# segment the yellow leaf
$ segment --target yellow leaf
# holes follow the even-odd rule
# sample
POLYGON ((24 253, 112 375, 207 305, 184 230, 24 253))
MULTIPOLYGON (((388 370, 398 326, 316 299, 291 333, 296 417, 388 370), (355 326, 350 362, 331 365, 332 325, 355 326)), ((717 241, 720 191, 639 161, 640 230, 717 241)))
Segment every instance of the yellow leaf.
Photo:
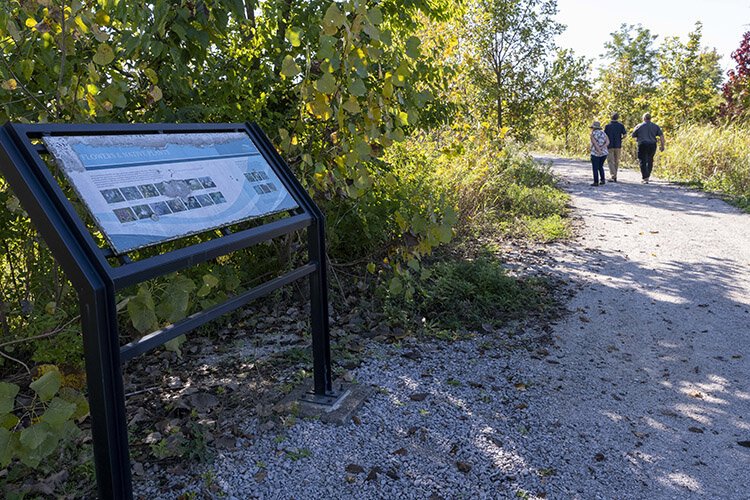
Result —
POLYGON ((155 85, 153 85, 149 91, 149 95, 153 100, 153 102, 156 102, 162 99, 163 95, 162 91, 159 86, 155 85))
POLYGON ((2 83, 2 89, 7 90, 11 91, 16 90, 17 86, 17 82, 15 79, 11 78, 11 79, 7 80, 2 83))
POLYGON ((105 12, 103 11, 98 11, 95 17, 96 22, 100 25, 105 26, 109 25, 111 20, 110 16, 105 12))

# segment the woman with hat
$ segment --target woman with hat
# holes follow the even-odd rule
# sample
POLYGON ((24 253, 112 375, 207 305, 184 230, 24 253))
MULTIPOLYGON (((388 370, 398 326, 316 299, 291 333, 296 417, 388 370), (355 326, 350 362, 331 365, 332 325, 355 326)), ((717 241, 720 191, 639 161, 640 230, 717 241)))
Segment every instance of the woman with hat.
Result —
POLYGON ((608 154, 609 139, 603 130, 599 121, 594 121, 590 127, 591 131, 590 139, 591 151, 591 161, 593 169, 593 181, 592 186, 605 185, 605 179, 603 166, 608 154))

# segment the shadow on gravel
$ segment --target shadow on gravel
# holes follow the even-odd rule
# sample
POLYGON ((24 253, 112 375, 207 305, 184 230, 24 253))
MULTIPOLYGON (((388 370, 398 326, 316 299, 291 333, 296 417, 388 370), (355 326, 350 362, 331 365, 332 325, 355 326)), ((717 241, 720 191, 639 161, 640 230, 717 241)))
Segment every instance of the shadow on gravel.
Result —
MULTIPOLYGON (((717 203, 717 198, 696 189, 685 187, 676 188, 672 183, 667 190, 664 181, 656 181, 646 185, 642 184, 638 181, 626 180, 616 183, 608 182, 603 186, 595 187, 589 186, 590 182, 591 170, 590 164, 572 160, 556 162, 557 168, 571 169, 577 174, 575 180, 566 186, 567 190, 576 195, 596 199, 606 199, 610 201, 648 206, 669 211, 677 211, 709 219, 719 214, 737 213, 737 209, 726 203, 717 203)), ((616 214, 611 214, 616 218, 622 218, 616 214)))
MULTIPOLYGON (((601 278, 593 287, 600 297, 611 300, 579 309, 581 335, 586 340, 574 345, 581 349, 580 359, 589 359, 593 366, 578 383, 588 386, 596 396, 578 403, 593 413, 588 422, 609 433, 611 428, 620 428, 619 437, 628 441, 624 445, 632 473, 645 488, 642 493, 667 498, 688 493, 723 498, 746 498, 750 482, 746 473, 750 468, 750 366, 750 304, 747 298, 749 282, 738 282, 738 275, 748 272, 731 259, 711 258, 699 263, 673 261, 661 262, 655 270, 628 260, 616 252, 591 252, 581 255, 581 260, 566 264, 568 277, 574 281, 581 271, 596 272, 601 278)), ((687 206, 664 190, 656 197, 653 186, 637 186, 644 189, 640 202, 683 210, 687 206)), ((693 210, 716 210, 716 205, 696 196, 693 210)), ((632 192, 621 195, 629 202, 639 202, 632 192)), ((576 317, 568 322, 575 327, 576 317)))

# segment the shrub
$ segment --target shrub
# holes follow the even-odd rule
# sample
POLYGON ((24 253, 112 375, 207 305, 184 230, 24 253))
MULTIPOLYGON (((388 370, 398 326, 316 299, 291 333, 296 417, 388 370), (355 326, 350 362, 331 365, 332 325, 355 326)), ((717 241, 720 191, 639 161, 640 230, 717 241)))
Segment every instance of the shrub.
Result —
POLYGON ((688 125, 678 129, 669 137, 666 150, 657 156, 657 174, 671 179, 696 183, 706 189, 723 193, 736 199, 741 206, 750 196, 750 130, 745 126, 726 125, 722 126, 710 125, 688 125))
POLYGON ((429 322, 435 322, 439 327, 454 329, 479 330, 485 324, 499 326, 512 319, 517 319, 532 311, 542 311, 547 304, 543 282, 535 280, 522 280, 509 276, 498 261, 484 257, 471 261, 448 261, 436 263, 430 270, 428 277, 420 281, 417 310, 429 322))

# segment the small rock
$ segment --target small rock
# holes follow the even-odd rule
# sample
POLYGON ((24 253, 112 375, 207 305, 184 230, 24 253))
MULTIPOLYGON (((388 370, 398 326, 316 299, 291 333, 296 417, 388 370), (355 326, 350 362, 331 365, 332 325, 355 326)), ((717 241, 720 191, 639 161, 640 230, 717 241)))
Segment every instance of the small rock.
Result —
POLYGON ((414 393, 409 396, 411 400, 419 402, 419 401, 423 401, 427 398, 428 394, 429 393, 414 393))
POLYGON ((692 426, 687 429, 690 431, 690 432, 702 434, 704 432, 702 428, 692 426))
POLYGON ((393 452, 393 456, 394 455, 404 456, 408 454, 408 452, 405 448, 401 448, 393 452))
POLYGON ((738 441, 737 444, 743 447, 750 448, 750 440, 748 441, 738 441))
POLYGON ((607 458, 601 453, 596 453, 594 457, 594 460, 597 462, 601 462, 605 460, 607 458))

